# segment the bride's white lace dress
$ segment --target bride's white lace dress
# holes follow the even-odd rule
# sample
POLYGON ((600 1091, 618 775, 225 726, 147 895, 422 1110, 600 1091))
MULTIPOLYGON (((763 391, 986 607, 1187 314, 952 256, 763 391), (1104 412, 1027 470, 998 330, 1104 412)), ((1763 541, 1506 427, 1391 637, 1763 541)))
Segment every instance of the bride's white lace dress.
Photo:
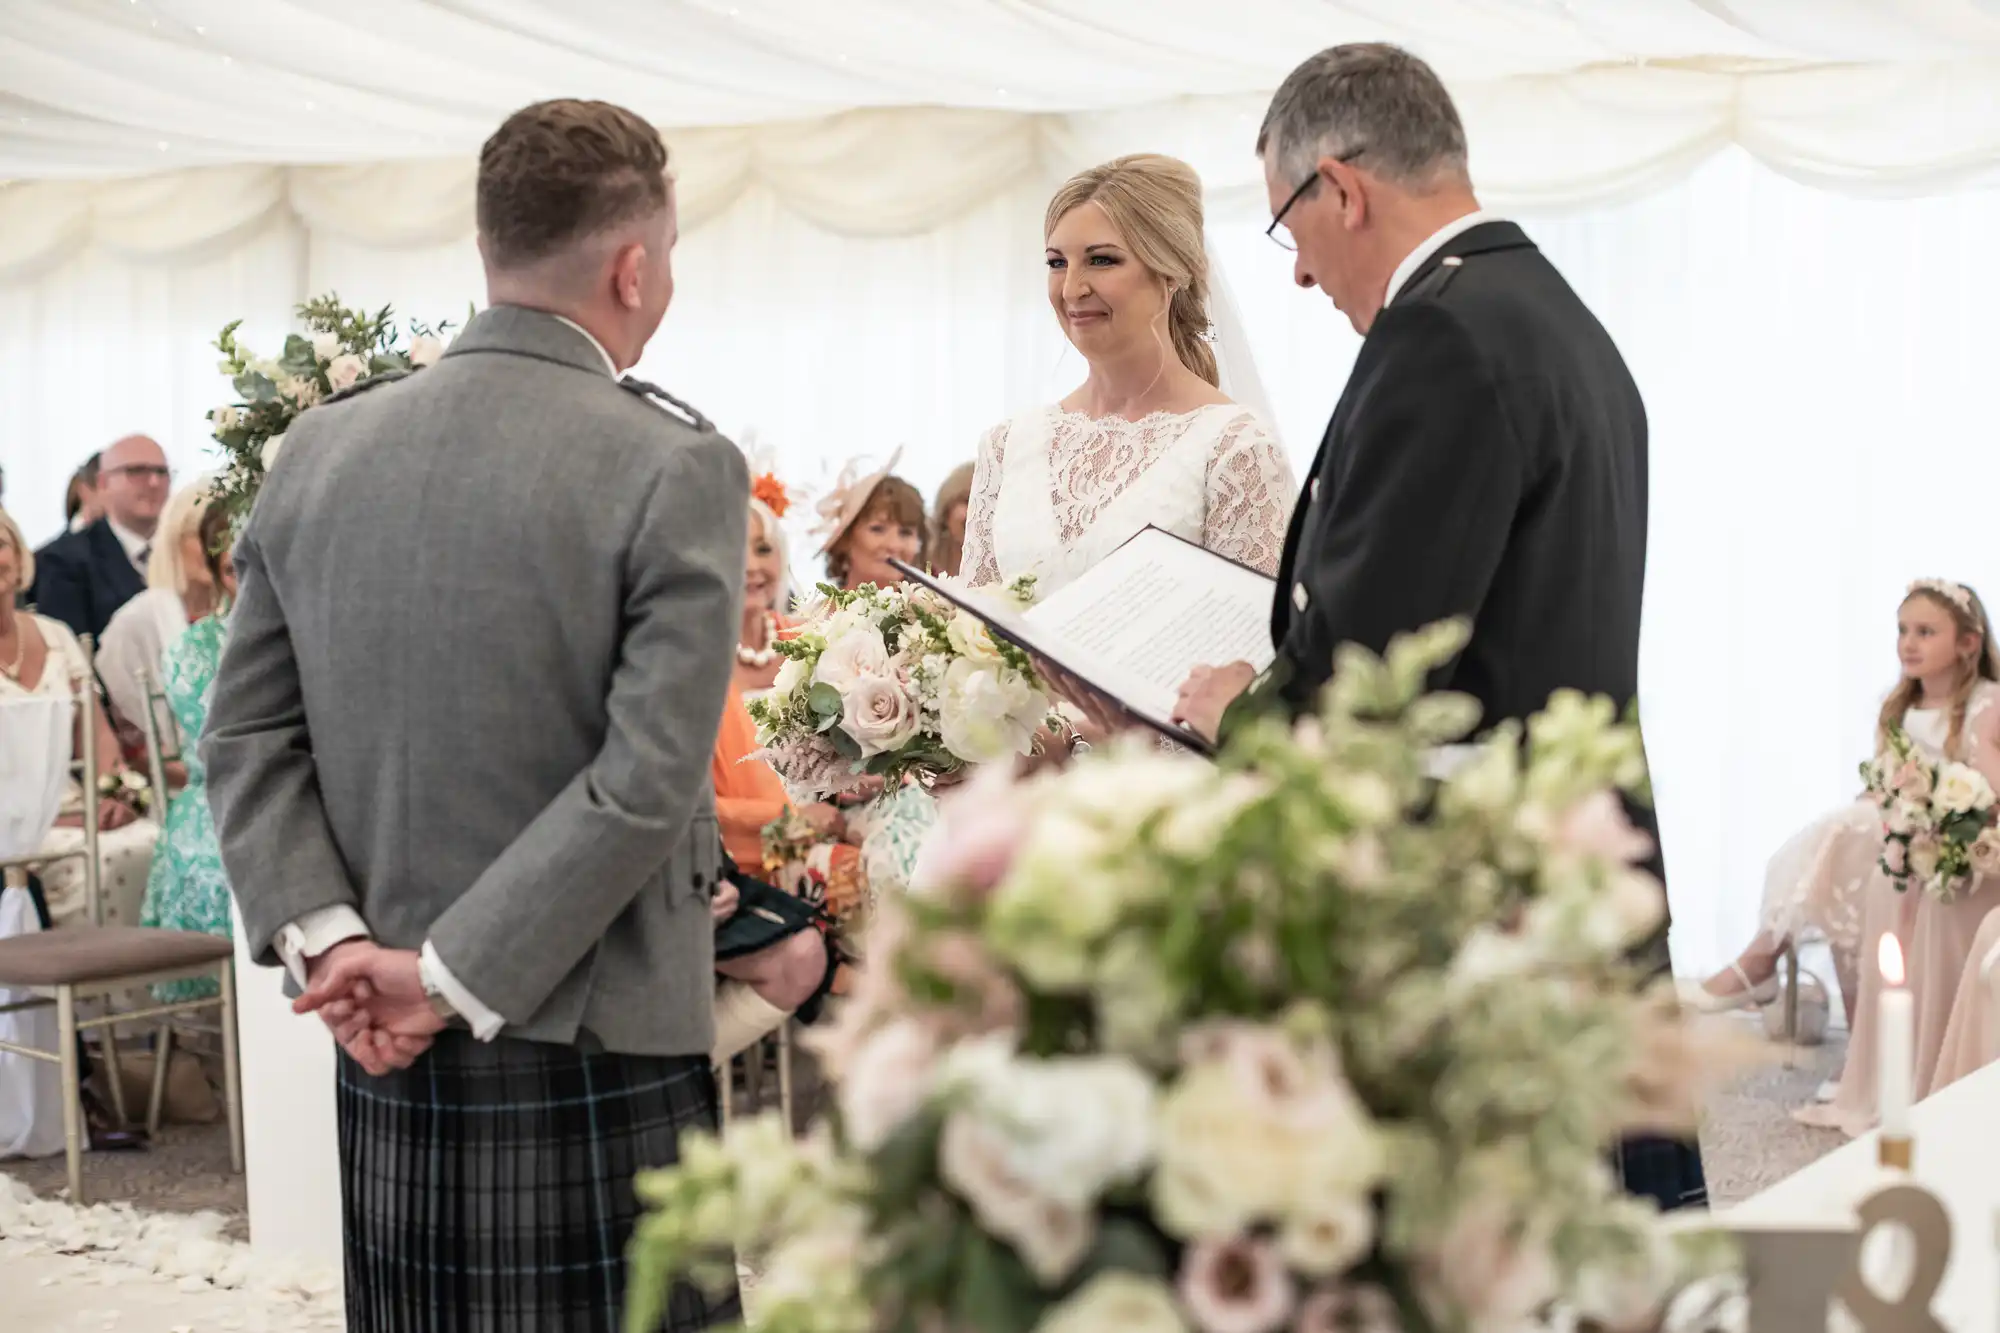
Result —
POLYGON ((1275 573, 1296 491, 1292 471, 1273 433, 1251 410, 1227 402, 1180 413, 1156 413, 1136 421, 1091 417, 1052 405, 1034 409, 992 429, 981 442, 967 517, 963 577, 973 585, 1001 583, 1032 574, 1042 595, 1067 584, 1148 525, 1160 527, 1265 573, 1275 573))
MULTIPOLYGON (((1042 595, 1069 583, 1148 525, 1164 529, 1265 573, 1276 572, 1296 491, 1290 467, 1272 432, 1248 408, 1220 403, 1185 413, 1156 413, 1136 421, 1094 418, 1054 406, 1036 408, 990 430, 981 442, 967 517, 963 579, 974 586, 994 585, 1032 574, 1042 595)), ((905 884, 936 813, 930 793, 911 785, 878 804, 868 823, 863 849, 871 884, 905 884)))

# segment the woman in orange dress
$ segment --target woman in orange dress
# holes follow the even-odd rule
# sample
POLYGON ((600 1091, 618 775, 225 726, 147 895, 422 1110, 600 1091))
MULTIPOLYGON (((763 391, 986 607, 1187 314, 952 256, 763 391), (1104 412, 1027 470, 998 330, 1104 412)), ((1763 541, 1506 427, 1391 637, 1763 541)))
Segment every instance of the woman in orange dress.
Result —
MULTIPOLYGON (((743 623, 737 648, 737 665, 710 762, 717 817, 724 847, 738 871, 717 899, 716 971, 726 979, 717 992, 715 1061, 722 1063, 776 1029, 802 1008, 810 1018, 829 987, 835 959, 825 931, 829 923, 818 904, 765 883, 764 830, 792 809, 778 774, 754 755, 760 745, 743 695, 768 688, 783 660, 774 645, 790 628, 780 612, 788 600, 784 543, 778 520, 787 505, 782 487, 769 475, 758 479, 750 505, 743 623)), ((816 804, 798 811, 798 817, 824 838, 838 839, 843 827, 842 815, 831 807, 816 804)))

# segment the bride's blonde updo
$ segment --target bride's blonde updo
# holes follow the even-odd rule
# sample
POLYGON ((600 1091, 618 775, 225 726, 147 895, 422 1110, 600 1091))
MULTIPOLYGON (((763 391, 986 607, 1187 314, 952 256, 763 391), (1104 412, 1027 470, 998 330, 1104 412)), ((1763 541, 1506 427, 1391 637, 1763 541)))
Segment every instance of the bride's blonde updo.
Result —
POLYGON ((1181 363, 1210 384, 1220 386, 1216 358, 1205 337, 1210 328, 1207 303, 1209 287, 1201 185, 1197 173, 1183 161, 1160 154, 1137 154, 1120 157, 1072 176, 1052 197, 1045 218, 1045 239, 1067 213, 1091 201, 1102 208, 1136 258, 1150 270, 1175 286, 1169 302, 1167 324, 1172 346, 1181 363))

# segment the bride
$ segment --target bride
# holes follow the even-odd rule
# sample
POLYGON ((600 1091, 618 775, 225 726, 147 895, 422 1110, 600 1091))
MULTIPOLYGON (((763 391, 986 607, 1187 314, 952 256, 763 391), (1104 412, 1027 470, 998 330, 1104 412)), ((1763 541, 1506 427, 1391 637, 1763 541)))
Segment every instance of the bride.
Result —
MULTIPOLYGON (((963 577, 972 586, 1004 583, 1032 573, 1042 595, 1068 583, 1149 524, 1163 528, 1270 575, 1277 568, 1295 490, 1292 473, 1266 417, 1225 393, 1211 334, 1210 295, 1222 279, 1205 248, 1200 180, 1190 166, 1169 156, 1142 154, 1119 158, 1075 175, 1053 196, 1045 217, 1048 298, 1061 327, 1090 368, 1084 383, 1060 402, 1030 409, 988 431, 979 448, 966 526, 963 577)), ((1261 397, 1246 357, 1230 367, 1230 387, 1243 397, 1261 397)), ((1225 300, 1221 345, 1234 364, 1241 339, 1225 300)))
MULTIPOLYGON (((1296 487, 1267 415, 1238 400, 1262 397, 1233 309, 1222 299, 1214 323, 1208 306, 1222 278, 1205 245, 1200 179, 1186 163, 1158 154, 1120 157, 1072 177, 1054 196, 1044 216, 1048 297, 1064 334, 1090 367, 1084 383, 1059 403, 1035 407, 989 430, 979 446, 966 522, 961 578, 968 586, 994 586, 1033 574, 1039 595, 1061 588, 1151 524, 1272 575, 1279 562, 1296 487), (1218 350, 1229 364, 1227 394, 1218 350)), ((932 794, 912 785, 882 803, 865 839, 871 878, 885 884, 907 884, 937 815, 932 794)), ((1070 734, 1072 748, 1083 748, 1105 728, 1085 722, 1070 734)))

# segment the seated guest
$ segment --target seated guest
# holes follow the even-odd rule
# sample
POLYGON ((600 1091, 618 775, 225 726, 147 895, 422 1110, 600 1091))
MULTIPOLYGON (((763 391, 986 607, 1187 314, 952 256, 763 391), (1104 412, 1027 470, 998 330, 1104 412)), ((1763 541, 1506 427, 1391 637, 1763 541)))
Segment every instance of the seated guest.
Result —
MULTIPOLYGON (((71 695, 77 682, 89 680, 89 665, 75 635, 60 622, 16 609, 14 593, 35 579, 35 561, 14 521, 0 510, 0 696, 71 695)), ((133 924, 121 904, 136 912, 157 832, 155 824, 142 820, 128 798, 82 792, 73 785, 64 805, 66 813, 36 852, 41 857, 65 856, 82 848, 81 801, 92 798, 98 801, 100 884, 108 923, 133 924)), ((87 909, 84 868, 73 858, 47 864, 41 875, 52 925, 83 919, 87 909)), ((114 789, 126 769, 106 715, 97 713, 96 746, 102 782, 114 789)))
POLYGON ((104 515, 98 490, 102 455, 98 452, 86 460, 72 477, 67 488, 65 503, 67 531, 80 532, 104 515))
MULTIPOLYGON (((718 819, 725 850, 742 873, 735 877, 736 900, 719 897, 715 971, 728 979, 716 994, 714 1059, 720 1064, 755 1043, 824 993, 833 963, 822 916, 814 907, 763 883, 763 830, 788 812, 789 800, 777 773, 752 755, 759 749, 755 728, 740 691, 747 672, 753 685, 769 686, 761 671, 779 660, 770 647, 787 627, 776 611, 785 596, 784 549, 776 518, 787 507, 782 487, 769 477, 760 479, 751 506, 746 559, 744 624, 754 625, 770 662, 747 661, 739 639, 737 676, 724 709, 710 765, 718 819)), ((800 813, 829 838, 838 836, 843 818, 829 806, 813 805, 800 813)))
POLYGON ((105 515, 80 531, 61 536, 36 553, 37 574, 29 597, 39 614, 67 625, 74 633, 100 639, 116 610, 145 590, 145 573, 160 515, 168 497, 171 474, 160 446, 148 437, 135 435, 120 440, 103 453, 98 492, 105 515))
MULTIPOLYGON (((207 798, 204 770, 192 745, 182 752, 188 780, 167 806, 159 844, 147 882, 141 921, 142 925, 232 937, 230 891, 207 798)), ((217 592, 218 608, 191 626, 166 651, 162 671, 162 689, 182 737, 198 737, 202 733, 226 635, 226 615, 235 590, 226 510, 213 504, 204 510, 196 535, 205 577, 217 592)), ((193 978, 154 987, 161 1003, 172 1003, 215 995, 214 978, 193 978)))
POLYGON ((931 519, 931 542, 928 564, 931 573, 957 578, 961 570, 966 519, 975 466, 968 462, 953 470, 942 484, 935 499, 931 519))
POLYGON ((870 584, 885 588, 904 582, 904 576, 888 562, 893 558, 912 565, 921 565, 926 539, 926 518, 922 496, 909 482, 890 474, 898 457, 893 455, 887 467, 857 480, 850 480, 854 465, 850 464, 829 494, 819 502, 821 550, 829 580, 845 590, 870 584))
POLYGON ((176 490, 161 516, 147 567, 147 590, 117 610, 106 628, 96 656, 98 672, 118 716, 133 727, 143 726, 144 695, 138 677, 142 669, 158 691, 162 683, 161 667, 164 653, 192 625, 217 610, 218 593, 200 533, 211 492, 211 482, 206 477, 176 490))
POLYGON ((769 690, 784 661, 775 645, 793 627, 787 616, 791 602, 788 551, 780 520, 791 504, 784 486, 768 473, 754 481, 750 503, 745 592, 733 683, 746 697, 769 690))

